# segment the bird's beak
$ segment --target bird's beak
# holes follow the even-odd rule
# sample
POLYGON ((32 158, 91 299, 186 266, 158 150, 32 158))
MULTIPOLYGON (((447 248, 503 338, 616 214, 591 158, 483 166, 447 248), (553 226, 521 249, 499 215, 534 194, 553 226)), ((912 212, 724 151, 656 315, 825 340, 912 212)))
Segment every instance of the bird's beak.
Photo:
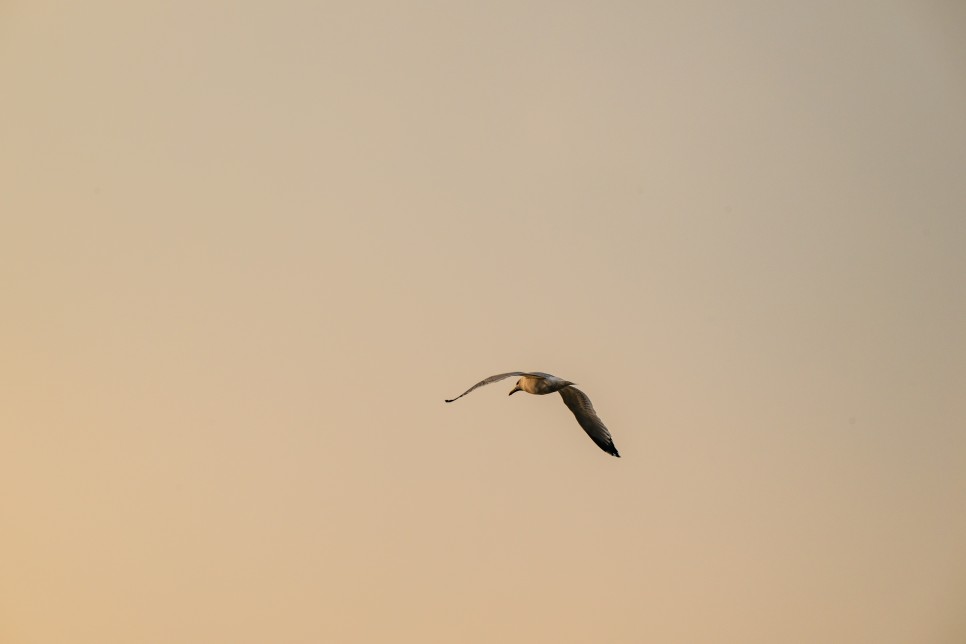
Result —
POLYGON ((516 392, 518 391, 522 391, 522 390, 519 386, 515 386, 509 393, 508 395, 512 395, 516 392))

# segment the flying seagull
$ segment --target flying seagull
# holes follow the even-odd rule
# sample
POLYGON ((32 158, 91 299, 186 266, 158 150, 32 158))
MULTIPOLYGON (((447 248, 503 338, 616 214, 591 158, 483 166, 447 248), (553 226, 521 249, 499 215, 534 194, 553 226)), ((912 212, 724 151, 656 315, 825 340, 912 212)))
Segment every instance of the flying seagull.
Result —
POLYGON ((524 391, 531 394, 542 395, 559 392, 564 402, 573 413, 580 425, 597 445, 606 452, 616 457, 620 456, 605 425, 597 415, 590 400, 586 394, 575 387, 573 383, 549 374, 540 372, 510 372, 489 377, 475 384, 462 394, 445 402, 450 403, 480 387, 514 376, 520 376, 515 386, 508 394, 511 395, 518 391, 524 391))

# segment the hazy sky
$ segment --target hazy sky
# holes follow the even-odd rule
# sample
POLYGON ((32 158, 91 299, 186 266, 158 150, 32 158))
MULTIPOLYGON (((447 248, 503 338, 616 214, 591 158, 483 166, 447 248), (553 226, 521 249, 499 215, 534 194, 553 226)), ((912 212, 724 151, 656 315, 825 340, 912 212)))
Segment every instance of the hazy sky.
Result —
POLYGON ((959 644, 966 636, 966 7, 955 1, 759 2, 60 2, 7 0, 0 5, 0 634, 4 644, 424 642, 959 644), (575 381, 591 396, 624 458, 612 459, 586 438, 558 397, 508 396, 510 380, 448 405, 442 402, 487 375, 512 370, 544 370, 575 381))

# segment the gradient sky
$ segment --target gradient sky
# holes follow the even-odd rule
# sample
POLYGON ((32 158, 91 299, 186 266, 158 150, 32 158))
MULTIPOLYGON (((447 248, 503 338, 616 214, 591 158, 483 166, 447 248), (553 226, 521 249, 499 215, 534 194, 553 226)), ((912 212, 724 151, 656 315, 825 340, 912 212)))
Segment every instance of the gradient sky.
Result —
POLYGON ((0 2, 0 639, 6 644, 413 642, 957 644, 966 640, 966 12, 959 2, 871 0, 851 2, 55 2, 0 2), (544 370, 575 381, 591 396, 624 458, 607 457, 584 435, 558 397, 508 396, 510 380, 448 405, 442 403, 486 375, 511 370, 544 370))

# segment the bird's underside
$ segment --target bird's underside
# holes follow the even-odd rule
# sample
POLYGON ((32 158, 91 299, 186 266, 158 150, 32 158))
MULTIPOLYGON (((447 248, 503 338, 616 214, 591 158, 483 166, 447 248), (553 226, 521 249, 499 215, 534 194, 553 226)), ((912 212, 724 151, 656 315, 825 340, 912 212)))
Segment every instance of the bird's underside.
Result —
POLYGON ((453 402, 482 386, 516 376, 520 378, 510 394, 521 391, 538 395, 558 392, 580 425, 594 442, 604 451, 616 457, 620 456, 606 427, 597 414, 588 396, 569 382, 552 375, 540 372, 510 372, 492 376, 477 383, 455 398, 446 400, 447 403, 453 402))

